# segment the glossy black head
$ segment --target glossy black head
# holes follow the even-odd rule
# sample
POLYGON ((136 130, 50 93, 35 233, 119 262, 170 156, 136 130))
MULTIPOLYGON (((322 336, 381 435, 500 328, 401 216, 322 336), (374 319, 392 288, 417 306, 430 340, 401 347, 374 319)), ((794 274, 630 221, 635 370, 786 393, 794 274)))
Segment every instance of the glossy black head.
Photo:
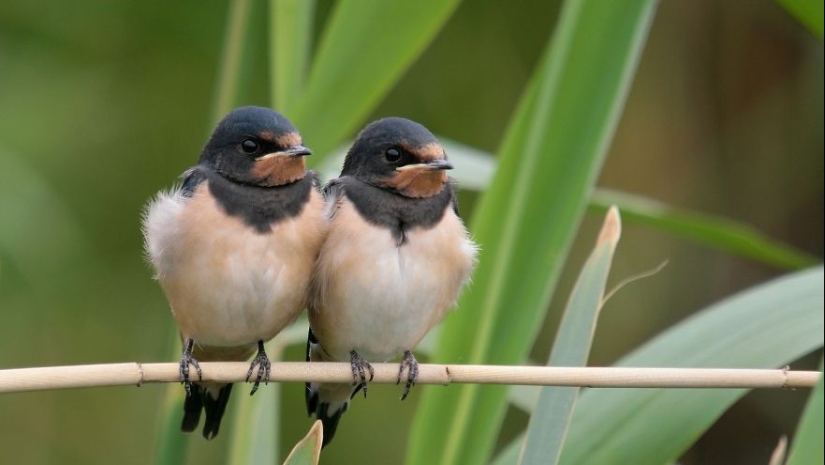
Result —
POLYGON ((403 118, 391 117, 372 122, 361 131, 346 157, 341 175, 354 177, 369 184, 396 192, 408 197, 428 197, 441 191, 448 180, 444 171, 453 167, 447 160, 442 146, 429 130, 417 123, 403 118))
POLYGON ((211 169, 233 182, 261 186, 274 186, 287 184, 303 178, 305 171, 304 157, 312 152, 302 145, 302 140, 296 129, 284 116, 273 110, 261 107, 248 106, 235 109, 220 121, 203 150, 198 164, 211 169))

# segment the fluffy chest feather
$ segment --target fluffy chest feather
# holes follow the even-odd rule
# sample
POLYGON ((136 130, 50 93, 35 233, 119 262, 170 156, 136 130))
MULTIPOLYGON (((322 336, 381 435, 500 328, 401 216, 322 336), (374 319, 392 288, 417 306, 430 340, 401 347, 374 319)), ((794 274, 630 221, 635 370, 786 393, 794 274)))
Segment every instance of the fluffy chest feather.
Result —
POLYGON ((174 316, 184 337, 191 337, 203 345, 234 346, 271 338, 296 317, 305 305, 312 266, 324 237, 326 227, 322 215, 322 199, 314 190, 298 214, 275 222, 267 233, 252 227, 237 216, 230 216, 209 191, 208 181, 203 181, 187 199, 180 191, 161 195, 150 205, 144 223, 147 253, 170 303, 174 316))
POLYGON ((350 350, 356 350, 370 361, 387 360, 417 345, 429 329, 440 321, 448 309, 453 307, 463 285, 468 281, 475 261, 476 247, 468 238, 465 228, 451 208, 447 207, 442 220, 432 227, 414 227, 406 231, 404 243, 400 244, 390 228, 378 226, 365 220, 352 203, 344 198, 335 214, 328 238, 319 258, 315 279, 313 302, 310 307, 310 322, 325 351, 335 359, 345 359, 350 350))

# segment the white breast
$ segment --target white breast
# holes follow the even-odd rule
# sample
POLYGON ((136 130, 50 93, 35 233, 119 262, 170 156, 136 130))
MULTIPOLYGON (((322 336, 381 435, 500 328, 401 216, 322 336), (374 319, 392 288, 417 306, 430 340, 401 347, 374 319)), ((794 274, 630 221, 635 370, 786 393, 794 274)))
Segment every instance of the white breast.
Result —
POLYGON ((183 197, 180 191, 160 195, 149 206, 144 222, 147 253, 170 303, 175 318, 184 337, 195 339, 199 344, 213 346, 234 346, 270 339, 294 319, 305 306, 311 269, 325 233, 325 223, 321 215, 322 199, 314 192, 304 211, 295 218, 281 221, 274 225, 270 233, 261 234, 244 224, 241 219, 228 216, 211 196, 204 181, 190 198, 183 197))
POLYGON ((313 303, 310 307, 310 322, 325 351, 334 359, 347 360, 349 351, 354 349, 369 361, 385 361, 415 347, 431 327, 440 322, 447 310, 454 306, 461 289, 469 279, 477 251, 459 218, 449 208, 439 226, 429 229, 414 229, 407 231, 405 243, 399 247, 388 229, 368 224, 360 216, 351 203, 344 201, 336 213, 327 240, 322 248, 315 277, 313 303))

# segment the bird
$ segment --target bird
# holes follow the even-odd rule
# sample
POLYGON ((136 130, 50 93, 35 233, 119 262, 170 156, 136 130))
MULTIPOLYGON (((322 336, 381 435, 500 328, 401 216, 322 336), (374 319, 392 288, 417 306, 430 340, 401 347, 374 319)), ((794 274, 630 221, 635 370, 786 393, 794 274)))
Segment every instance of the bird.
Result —
POLYGON ((431 132, 419 123, 399 117, 389 117, 372 122, 361 131, 346 155, 341 174, 324 186, 325 214, 329 221, 329 231, 318 257, 311 282, 308 309, 309 328, 306 359, 310 362, 350 362, 353 378, 353 384, 307 383, 305 397, 308 414, 322 421, 324 429, 323 447, 332 441, 342 414, 347 411, 351 399, 362 389, 366 398, 367 384, 375 374, 370 362, 385 362, 400 356, 398 384, 406 374, 402 401, 407 397, 418 376, 418 363, 412 351, 430 329, 441 321, 448 310, 455 306, 461 290, 469 281, 477 260, 478 247, 471 239, 459 215, 454 183, 445 172, 453 167, 440 143, 431 132))
POLYGON ((328 222, 323 215, 324 203, 317 174, 306 169, 305 156, 311 154, 295 127, 283 115, 269 108, 247 106, 233 110, 218 123, 203 149, 196 165, 182 173, 182 182, 170 191, 161 191, 147 204, 142 221, 146 256, 169 303, 183 346, 179 372, 186 393, 181 431, 190 432, 197 430, 202 410, 206 416, 202 434, 207 440, 217 436, 232 388, 232 383, 203 382, 199 361, 246 361, 257 351, 248 371, 247 380, 255 379, 250 395, 256 392, 261 381, 268 382, 271 366, 263 344, 294 321, 306 306, 311 272, 325 237, 328 222))

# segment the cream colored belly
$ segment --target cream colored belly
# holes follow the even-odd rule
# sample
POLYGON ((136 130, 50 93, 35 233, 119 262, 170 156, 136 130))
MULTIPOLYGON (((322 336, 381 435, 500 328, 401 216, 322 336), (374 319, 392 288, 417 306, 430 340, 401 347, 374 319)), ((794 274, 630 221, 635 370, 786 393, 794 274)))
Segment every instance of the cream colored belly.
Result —
POLYGON ((150 208, 145 224, 147 231, 147 249, 161 285, 170 303, 174 317, 184 338, 192 338, 200 345, 233 347, 270 339, 296 318, 305 305, 311 270, 323 237, 324 228, 320 213, 320 195, 310 202, 311 212, 276 224, 271 233, 259 234, 236 218, 226 216, 202 185, 190 200, 173 195, 159 198, 150 208))
POLYGON ((447 310, 454 306, 460 290, 469 278, 475 259, 476 247, 467 239, 465 228, 450 209, 440 227, 427 230, 417 229, 407 232, 405 245, 398 247, 389 230, 366 224, 348 202, 339 208, 320 257, 316 284, 317 300, 310 308, 310 322, 326 353, 336 360, 348 360, 350 350, 356 350, 362 357, 372 361, 385 361, 415 347, 430 328, 440 322, 447 310))

